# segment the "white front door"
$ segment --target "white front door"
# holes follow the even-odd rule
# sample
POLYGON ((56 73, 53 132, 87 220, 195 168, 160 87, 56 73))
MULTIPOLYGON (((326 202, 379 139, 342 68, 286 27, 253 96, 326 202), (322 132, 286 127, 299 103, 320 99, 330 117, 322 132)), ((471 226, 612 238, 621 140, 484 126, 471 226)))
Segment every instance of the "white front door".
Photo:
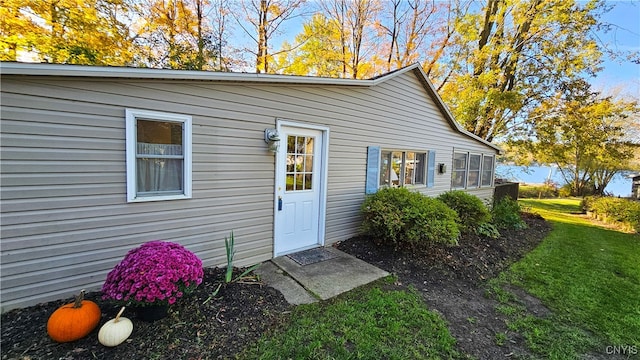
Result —
POLYGON ((274 240, 274 256, 279 256, 306 249, 315 247, 323 244, 324 208, 322 200, 324 195, 325 163, 324 158, 327 132, 313 128, 297 127, 280 125, 279 132, 281 141, 276 160, 276 184, 274 240))

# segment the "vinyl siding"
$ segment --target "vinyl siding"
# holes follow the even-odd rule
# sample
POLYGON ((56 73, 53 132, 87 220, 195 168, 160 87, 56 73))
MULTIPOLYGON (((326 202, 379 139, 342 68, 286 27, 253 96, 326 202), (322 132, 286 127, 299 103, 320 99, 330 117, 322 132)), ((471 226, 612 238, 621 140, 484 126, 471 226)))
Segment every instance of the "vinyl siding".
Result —
MULTIPOLYGON (((453 148, 494 154, 496 150, 454 130, 447 122, 415 73, 410 71, 375 86, 365 87, 252 83, 234 83, 176 80, 96 79, 2 76, 1 170, 2 262, 2 311, 69 296, 80 288, 99 289, 108 272, 130 249, 150 240, 161 239, 180 243, 197 254, 207 267, 225 264, 224 238, 231 230, 235 232, 238 267, 271 259, 273 250, 274 155, 267 151, 263 138, 264 128, 275 127, 276 118, 330 128, 325 245, 357 235, 360 220, 359 208, 364 196, 367 145, 376 145, 391 149, 436 151, 436 163, 447 163, 447 174, 436 174, 434 188, 419 187, 424 194, 435 195, 450 189, 453 148), (193 199, 140 203, 126 203, 125 108, 142 109, 188 115, 193 117, 193 199)), ((483 196, 492 194, 493 188, 475 191, 483 196)))

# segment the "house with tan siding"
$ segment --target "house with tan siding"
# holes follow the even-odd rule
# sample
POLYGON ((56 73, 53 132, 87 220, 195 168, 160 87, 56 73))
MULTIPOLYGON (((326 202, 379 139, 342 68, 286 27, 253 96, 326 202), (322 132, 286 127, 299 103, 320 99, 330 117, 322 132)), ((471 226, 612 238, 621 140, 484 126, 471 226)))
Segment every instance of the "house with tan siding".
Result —
POLYGON ((470 134, 457 124, 418 64, 367 80, 339 79, 293 76, 43 64, 1 63, 1 77, 1 219, 1 311, 70 296, 80 288, 99 289, 110 269, 131 249, 147 241, 159 239, 178 242, 197 254, 207 267, 225 264, 224 237, 235 231, 237 266, 246 266, 308 248, 330 245, 358 234, 360 222, 359 208, 366 194, 385 186, 405 186, 431 196, 453 189, 462 189, 483 198, 492 198, 497 147, 470 134))

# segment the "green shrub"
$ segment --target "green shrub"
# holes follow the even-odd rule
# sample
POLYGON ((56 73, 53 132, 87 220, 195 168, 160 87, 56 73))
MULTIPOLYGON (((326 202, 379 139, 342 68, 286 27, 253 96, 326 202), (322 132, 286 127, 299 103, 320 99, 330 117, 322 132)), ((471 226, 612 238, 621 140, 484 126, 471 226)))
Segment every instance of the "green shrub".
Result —
POLYGON ((477 228, 481 224, 488 222, 490 219, 490 213, 487 207, 483 203, 481 199, 475 196, 460 190, 454 190, 443 193, 437 197, 457 213, 460 227, 464 231, 470 231, 477 228))
POLYGON ((427 197, 419 193, 410 191, 405 188, 385 188, 366 198, 361 208, 363 216, 362 230, 364 234, 379 240, 391 243, 395 246, 419 246, 425 243, 441 243, 456 244, 460 233, 456 220, 456 214, 442 202, 436 199, 427 197))
POLYGON ((563 198, 572 196, 573 190, 572 191, 572 186, 569 184, 564 184, 560 189, 559 188, 557 193, 559 198, 560 197, 563 198))
POLYGON ((487 222, 479 225, 475 228, 475 233, 482 236, 487 237, 494 239, 496 239, 501 236, 500 235, 499 231, 497 227, 497 226, 492 223, 487 222))
POLYGON ((526 227, 526 223, 521 219, 521 209, 518 202, 508 197, 505 197, 493 205, 491 212, 492 223, 499 229, 522 229, 526 227))
POLYGON ((584 197, 581 201, 581 206, 583 213, 588 212, 586 211, 592 212, 593 210, 593 205, 596 200, 599 197, 591 196, 586 196, 588 197, 584 197))
POLYGON ((582 204, 584 210, 592 213, 593 216, 610 223, 620 223, 625 226, 633 229, 637 232, 640 232, 640 202, 622 198, 608 197, 599 197, 591 196, 583 199, 582 204))

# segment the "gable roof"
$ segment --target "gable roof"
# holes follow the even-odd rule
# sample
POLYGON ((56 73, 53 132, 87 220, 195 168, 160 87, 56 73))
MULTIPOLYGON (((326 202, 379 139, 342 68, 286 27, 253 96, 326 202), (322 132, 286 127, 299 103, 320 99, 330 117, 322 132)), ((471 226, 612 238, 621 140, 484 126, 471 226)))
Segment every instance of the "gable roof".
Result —
POLYGON ((205 71, 160 69, 124 67, 113 67, 59 64, 35 63, 1 62, 0 67, 0 75, 44 76, 113 78, 176 80, 191 80, 196 81, 240 83, 244 82, 263 83, 338 86, 371 87, 385 82, 410 71, 414 73, 452 128, 456 131, 496 150, 501 153, 502 151, 498 146, 479 137, 463 128, 455 119, 453 115, 445 104, 419 63, 413 64, 370 79, 351 79, 320 77, 250 73, 217 72, 205 71))

